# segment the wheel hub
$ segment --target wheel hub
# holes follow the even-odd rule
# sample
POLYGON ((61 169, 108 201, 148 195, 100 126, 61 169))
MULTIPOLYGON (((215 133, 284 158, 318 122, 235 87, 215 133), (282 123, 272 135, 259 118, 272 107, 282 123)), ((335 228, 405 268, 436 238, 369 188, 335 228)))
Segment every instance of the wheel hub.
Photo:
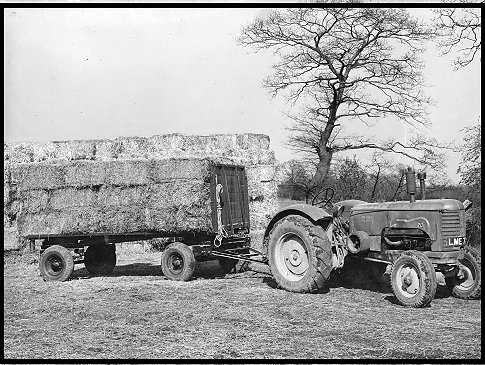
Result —
POLYGON ((278 268, 282 274, 290 280, 296 281, 301 279, 301 278, 306 272, 309 266, 308 260, 308 256, 301 238, 294 234, 289 233, 280 238, 277 246, 276 255, 276 261, 278 264, 278 268))
POLYGON ((413 266, 407 265, 401 268, 398 274, 398 287, 404 296, 410 298, 414 296, 418 293, 420 286, 420 282, 417 270, 413 266))
POLYGON ((465 290, 473 286, 475 281, 474 276, 472 272, 467 266, 463 266, 460 270, 459 275, 457 276, 459 284, 460 289, 465 290))
POLYGON ((62 267, 62 262, 57 258, 53 258, 50 262, 50 266, 53 272, 57 272, 61 271, 62 267))

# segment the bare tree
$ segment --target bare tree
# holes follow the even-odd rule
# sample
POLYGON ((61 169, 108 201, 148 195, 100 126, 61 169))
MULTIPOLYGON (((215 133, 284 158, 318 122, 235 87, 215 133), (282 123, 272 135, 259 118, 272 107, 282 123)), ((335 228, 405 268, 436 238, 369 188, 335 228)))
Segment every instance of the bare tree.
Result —
MULTIPOLYGON (((458 56, 452 61, 456 70, 469 65, 481 51, 481 10, 479 7, 475 8, 470 7, 468 8, 440 8, 434 10, 435 18, 433 19, 438 36, 438 45, 441 51, 442 55, 448 54, 453 50, 457 50, 458 56)), ((469 1, 467 3, 471 5, 469 1)), ((483 3, 483 1, 478 2, 483 3)))
POLYGON ((361 133, 355 133, 359 128, 371 126, 373 121, 385 117, 396 117, 415 127, 429 126, 427 119, 427 107, 431 100, 422 93, 423 78, 421 72, 423 64, 418 57, 423 41, 433 38, 433 31, 412 17, 405 9, 353 8, 301 8, 275 11, 243 28, 237 43, 246 46, 253 46, 257 50, 271 49, 280 60, 273 66, 274 72, 263 83, 273 97, 283 91, 293 107, 300 102, 301 112, 296 115, 288 114, 292 121, 288 145, 298 151, 309 152, 318 157, 316 172, 312 180, 313 185, 320 185, 327 177, 333 155, 338 152, 367 148, 398 153, 425 164, 441 167, 443 163, 437 150, 438 143, 434 140, 428 141, 422 137, 415 137, 407 144, 394 140, 382 142, 374 138, 364 138, 361 133))

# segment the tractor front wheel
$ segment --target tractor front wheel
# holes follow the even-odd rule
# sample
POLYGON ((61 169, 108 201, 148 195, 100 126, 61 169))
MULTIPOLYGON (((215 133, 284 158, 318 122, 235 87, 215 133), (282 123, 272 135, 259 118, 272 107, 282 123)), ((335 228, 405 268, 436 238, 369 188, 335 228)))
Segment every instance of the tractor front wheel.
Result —
POLYGON ((268 255, 270 270, 279 287, 292 292, 312 292, 322 287, 329 277, 332 269, 332 255, 331 244, 323 228, 314 224, 307 219, 297 215, 289 215, 276 223, 269 234, 268 255))
POLYGON ((453 296, 463 299, 478 299, 481 295, 481 256, 479 251, 473 248, 466 246, 464 249, 465 253, 464 257, 461 261, 460 273, 458 276, 450 277, 445 279, 447 287, 451 290, 453 296))
POLYGON ((436 274, 433 266, 430 260, 422 253, 415 251, 404 251, 392 265, 391 276, 391 284, 393 292, 397 299, 402 305, 414 307, 426 307, 432 300, 436 293, 437 285, 436 274))

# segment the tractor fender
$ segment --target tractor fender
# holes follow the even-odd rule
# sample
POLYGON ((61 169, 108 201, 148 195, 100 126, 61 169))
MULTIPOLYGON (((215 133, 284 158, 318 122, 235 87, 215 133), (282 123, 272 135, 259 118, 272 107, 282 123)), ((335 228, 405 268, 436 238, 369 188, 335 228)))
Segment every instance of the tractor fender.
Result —
MULTIPOLYGON (((283 208, 277 211, 267 226, 264 235, 264 239, 266 239, 276 222, 288 215, 299 215, 304 217, 316 223, 320 221, 331 221, 333 217, 328 212, 323 209, 316 206, 305 204, 295 204, 283 208)), ((266 241, 262 244, 266 247, 266 241)))

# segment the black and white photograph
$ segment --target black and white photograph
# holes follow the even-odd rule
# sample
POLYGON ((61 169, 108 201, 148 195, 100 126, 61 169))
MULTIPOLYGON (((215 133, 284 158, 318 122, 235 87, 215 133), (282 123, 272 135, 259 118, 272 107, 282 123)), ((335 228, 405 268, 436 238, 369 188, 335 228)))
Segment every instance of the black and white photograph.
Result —
POLYGON ((4 2, 4 361, 149 361, 310 362, 434 361, 481 362, 481 6, 484 1, 319 1, 292 3, 115 1, 103 4, 96 1, 4 2))

